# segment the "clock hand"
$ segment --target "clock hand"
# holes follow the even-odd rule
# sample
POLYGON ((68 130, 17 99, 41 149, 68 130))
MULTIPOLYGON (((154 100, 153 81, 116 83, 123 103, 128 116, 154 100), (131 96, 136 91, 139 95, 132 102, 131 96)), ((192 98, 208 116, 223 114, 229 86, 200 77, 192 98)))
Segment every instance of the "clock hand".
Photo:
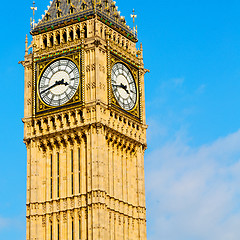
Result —
POLYGON ((60 84, 57 84, 57 80, 55 83, 55 84, 42 91, 41 94, 42 94, 47 91, 51 89, 56 86, 60 84))
POLYGON ((113 83, 113 86, 122 88, 123 89, 127 92, 128 95, 129 93, 128 89, 127 91, 127 86, 122 84, 122 83, 119 85, 114 85, 113 83))
POLYGON ((62 80, 54 82, 56 83, 54 84, 41 92, 41 94, 42 94, 47 91, 51 89, 56 86, 61 85, 65 85, 65 86, 69 85, 66 81, 65 83, 63 78, 62 80))
POLYGON ((65 83, 63 78, 62 80, 58 81, 56 81, 56 84, 59 85, 65 85, 65 86, 69 85, 66 81, 65 83))
POLYGON ((127 93, 128 95, 129 93, 129 91, 127 89, 127 85, 123 85, 121 82, 121 88, 123 88, 127 93))

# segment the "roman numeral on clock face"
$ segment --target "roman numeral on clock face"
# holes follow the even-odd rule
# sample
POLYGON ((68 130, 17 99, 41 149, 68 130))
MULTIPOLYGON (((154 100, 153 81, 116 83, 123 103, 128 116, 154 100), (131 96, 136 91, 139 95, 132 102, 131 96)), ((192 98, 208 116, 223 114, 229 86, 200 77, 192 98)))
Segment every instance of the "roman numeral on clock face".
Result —
POLYGON ((53 62, 47 66, 42 75, 39 81, 38 88, 38 92, 41 99, 44 103, 50 106, 59 106, 63 105, 72 99, 78 89, 79 85, 79 78, 80 74, 77 65, 73 61, 66 59, 60 59, 53 62))
POLYGON ((135 81, 131 72, 123 63, 116 63, 112 68, 111 80, 113 93, 118 103, 123 109, 127 110, 131 110, 135 107, 137 100, 137 90, 135 81))

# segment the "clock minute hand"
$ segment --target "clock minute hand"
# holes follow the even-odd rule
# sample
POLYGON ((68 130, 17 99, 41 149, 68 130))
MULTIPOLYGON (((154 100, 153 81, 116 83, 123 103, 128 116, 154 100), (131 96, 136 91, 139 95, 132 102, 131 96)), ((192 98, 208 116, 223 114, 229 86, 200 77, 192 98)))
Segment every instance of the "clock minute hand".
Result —
POLYGON ((42 94, 47 91, 51 89, 56 86, 60 84, 57 84, 57 80, 55 83, 55 84, 42 91, 41 94, 42 94))

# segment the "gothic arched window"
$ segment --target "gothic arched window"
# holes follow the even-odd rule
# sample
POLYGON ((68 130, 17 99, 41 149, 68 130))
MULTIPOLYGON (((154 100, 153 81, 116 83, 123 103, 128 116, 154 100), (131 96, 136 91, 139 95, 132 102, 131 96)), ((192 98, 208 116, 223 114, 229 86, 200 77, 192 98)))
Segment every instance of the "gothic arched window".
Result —
POLYGON ((57 12, 57 17, 60 18, 62 14, 61 10, 59 8, 57 12))
POLYGON ((73 14, 74 12, 75 7, 72 5, 71 4, 70 11, 69 9, 70 14, 73 14))
POLYGON ((67 33, 65 31, 63 34, 63 38, 64 42, 67 42, 67 33))
POLYGON ((69 36, 70 34, 70 41, 73 41, 74 39, 74 35, 73 30, 71 30, 69 36))
POLYGON ((80 28, 78 28, 76 32, 77 38, 80 39, 80 28))
POLYGON ((51 35, 50 40, 50 46, 52 47, 54 44, 54 40, 53 35, 51 35))
POLYGON ((47 46, 47 38, 48 37, 44 36, 43 41, 43 48, 46 48, 47 46))
POLYGON ((59 45, 60 43, 60 35, 61 34, 57 33, 56 38, 56 44, 59 45))
POLYGON ((60 0, 57 0, 56 3, 56 7, 59 8, 61 3, 60 0))
POLYGON ((87 26, 85 25, 83 29, 84 29, 84 37, 87 38, 87 26))

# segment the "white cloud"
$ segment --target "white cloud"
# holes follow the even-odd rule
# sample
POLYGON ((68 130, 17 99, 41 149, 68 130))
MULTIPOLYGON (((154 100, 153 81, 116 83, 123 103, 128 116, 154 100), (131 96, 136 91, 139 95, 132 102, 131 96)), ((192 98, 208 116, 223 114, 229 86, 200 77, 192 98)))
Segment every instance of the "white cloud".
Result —
POLYGON ((146 173, 146 187, 148 199, 148 227, 149 240, 211 240, 215 239, 222 240, 240 240, 240 131, 223 138, 219 139, 209 145, 204 145, 195 149, 187 145, 181 137, 176 136, 176 140, 168 143, 151 152, 146 159, 146 165, 148 165, 146 173))

